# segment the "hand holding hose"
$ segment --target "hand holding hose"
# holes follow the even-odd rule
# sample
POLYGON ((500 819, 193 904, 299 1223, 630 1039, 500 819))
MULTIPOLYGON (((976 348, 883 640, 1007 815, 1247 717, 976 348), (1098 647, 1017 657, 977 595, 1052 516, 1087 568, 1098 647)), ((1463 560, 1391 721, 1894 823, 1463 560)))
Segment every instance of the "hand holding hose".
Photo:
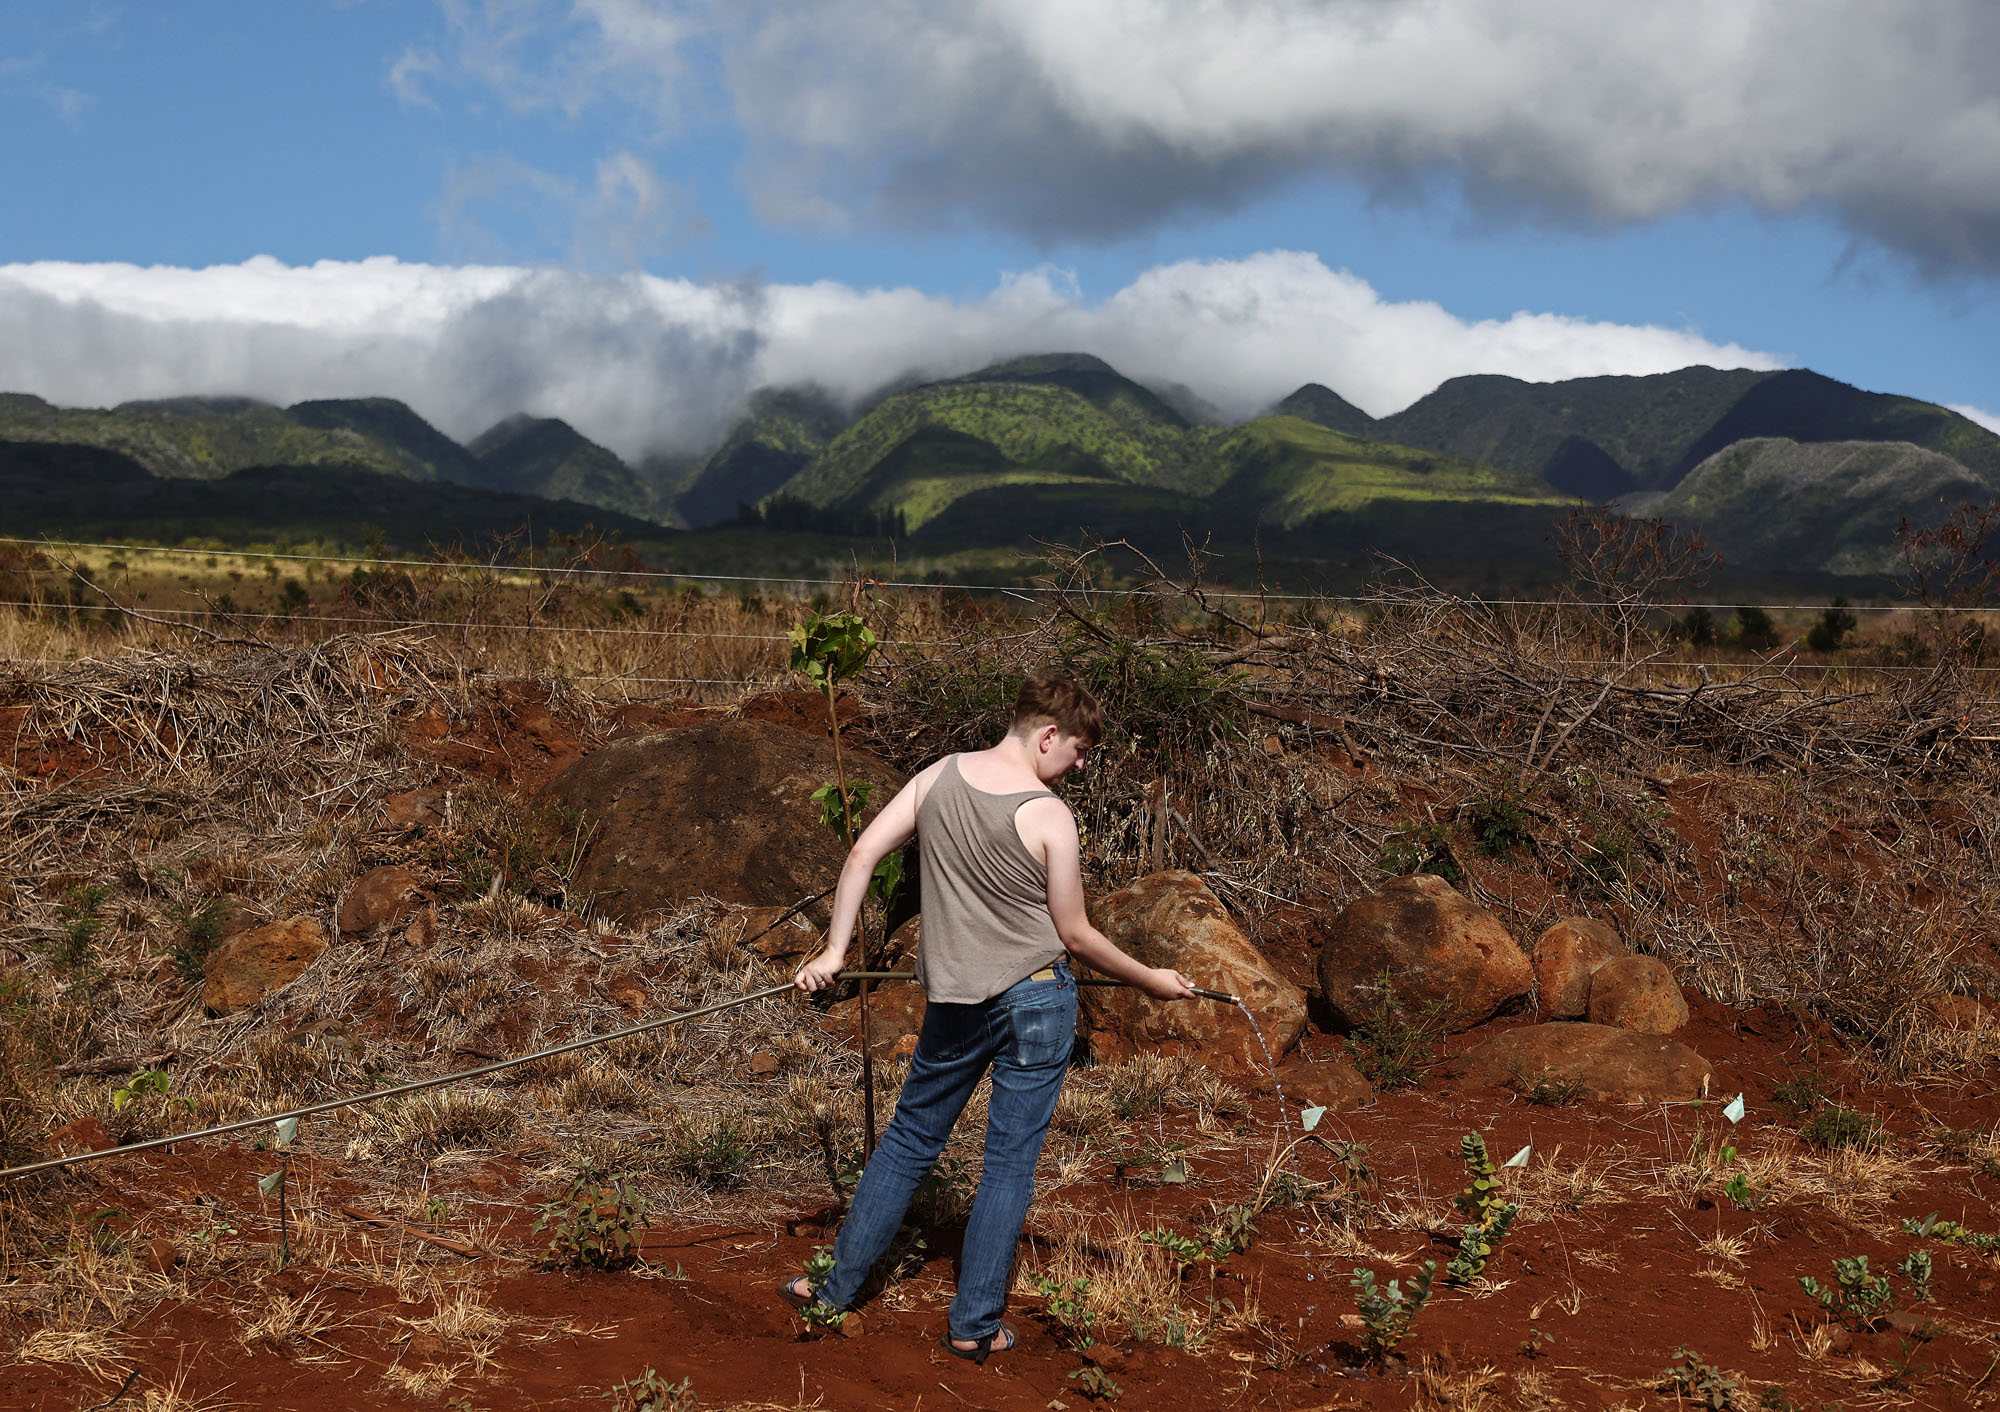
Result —
POLYGON ((809 993, 823 989, 834 982, 842 971, 845 960, 845 953, 838 953, 829 948, 803 965, 795 975, 794 984, 799 990, 809 993))
POLYGON ((1153 968, 1145 979, 1137 982, 1138 987, 1151 997, 1163 1000, 1176 1000, 1196 997, 1199 993, 1182 973, 1170 968, 1153 968))

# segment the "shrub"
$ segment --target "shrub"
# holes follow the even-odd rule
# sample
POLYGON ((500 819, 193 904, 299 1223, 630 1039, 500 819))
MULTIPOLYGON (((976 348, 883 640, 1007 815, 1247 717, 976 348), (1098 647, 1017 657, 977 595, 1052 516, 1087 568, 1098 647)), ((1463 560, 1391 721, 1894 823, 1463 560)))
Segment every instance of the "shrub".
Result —
POLYGON ((749 1160, 748 1136, 743 1126, 733 1119, 725 1118, 690 1124, 679 1129, 670 1139, 666 1155, 672 1169, 702 1190, 713 1191, 730 1190, 741 1186, 744 1170, 749 1160))
POLYGON ((1347 1037, 1356 1067, 1379 1088, 1391 1089, 1419 1084, 1423 1071, 1436 1061, 1437 1048, 1449 1032, 1453 1009, 1447 1000, 1430 1001, 1420 1012, 1412 1015, 1396 995, 1390 973, 1384 969, 1367 989, 1370 999, 1347 1037))
POLYGON ((1735 1377, 1703 1361, 1697 1353, 1683 1346, 1675 1351, 1676 1363, 1661 1372, 1661 1390, 1717 1412, 1723 1412, 1738 1405, 1742 1396, 1740 1381, 1735 1377))
POLYGON ((1871 1116, 1838 1104, 1829 1104, 1819 1109, 1800 1128, 1801 1137, 1812 1146, 1825 1150, 1874 1147, 1882 1140, 1881 1126, 1871 1116))
POLYGON ((535 1233, 550 1232, 550 1238, 542 1263, 548 1268, 619 1270, 631 1267, 640 1257, 640 1233, 644 1225, 646 1201, 634 1188, 632 1173, 577 1172, 562 1194, 538 1206, 539 1215, 532 1229, 535 1233))
POLYGON ((1713 615, 1708 608, 1698 606, 1689 611, 1677 624, 1677 635, 1694 647, 1712 646, 1717 640, 1717 626, 1713 615))
POLYGON ((1378 864, 1384 872, 1394 876, 1407 876, 1423 873, 1434 874, 1455 887, 1463 886, 1464 874, 1453 850, 1449 825, 1439 822, 1397 828, 1384 843, 1378 856, 1378 864))
POLYGON ((1893 1293, 1889 1275, 1871 1275, 1867 1255, 1834 1259, 1833 1263, 1834 1285, 1828 1286, 1809 1276, 1800 1277, 1800 1285, 1807 1295, 1815 1300, 1829 1316, 1858 1331, 1870 1328, 1878 1317, 1894 1307, 1893 1293))
POLYGON ((649 1365, 639 1376, 613 1386, 603 1395, 616 1412, 692 1412, 700 1405, 693 1391, 691 1378, 685 1378, 678 1384, 670 1384, 649 1365))
POLYGON ((1477 796, 1465 806, 1464 819, 1481 852, 1496 858, 1509 858, 1517 851, 1531 848, 1533 844, 1529 815, 1524 805, 1524 795, 1510 780, 1497 785, 1491 792, 1477 796))
POLYGON ((162 909, 179 934, 179 940, 166 950, 184 982, 190 985, 200 984, 204 978, 206 961, 220 938, 223 926, 229 915, 229 903, 223 898, 207 897, 188 903, 170 902, 162 909))
POLYGON ((1845 640, 1858 626, 1858 618, 1851 610, 1845 597, 1836 596, 1831 605, 1826 608, 1807 635, 1807 646, 1815 652, 1830 653, 1840 650, 1845 640))
POLYGON ((1468 1188, 1454 1199, 1454 1205, 1468 1221, 1446 1275, 1447 1283, 1464 1286, 1477 1279, 1505 1237, 1518 1212, 1518 1206, 1499 1197, 1499 1176, 1492 1162, 1483 1138, 1478 1133, 1468 1133, 1461 1139, 1460 1150, 1470 1177, 1468 1188))
POLYGON ((75 985, 90 985, 100 976, 96 966, 96 947, 103 925, 100 914, 102 905, 111 891, 102 885, 80 885, 67 890, 58 910, 61 927, 57 937, 44 948, 51 962, 75 985))
POLYGON ((1733 626, 1735 638, 1740 645, 1750 650, 1768 650, 1778 645, 1779 637, 1769 614, 1764 608, 1754 605, 1743 605, 1736 609, 1733 626))

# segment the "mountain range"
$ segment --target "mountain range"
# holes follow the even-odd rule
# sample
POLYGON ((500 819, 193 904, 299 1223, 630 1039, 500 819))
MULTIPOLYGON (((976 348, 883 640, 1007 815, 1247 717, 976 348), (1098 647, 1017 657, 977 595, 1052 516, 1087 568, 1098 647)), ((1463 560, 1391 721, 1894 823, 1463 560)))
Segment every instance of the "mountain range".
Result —
POLYGON ((1143 385, 1088 354, 1016 357, 962 377, 893 386, 849 409, 814 387, 758 390, 719 446, 631 465, 558 419, 512 416, 461 446, 393 398, 306 401, 286 408, 229 396, 128 403, 106 410, 62 409, 27 394, 0 394, 0 480, 19 492, 0 516, 11 533, 172 515, 178 486, 192 521, 203 505, 242 518, 329 514, 328 486, 352 484, 359 499, 402 500, 432 528, 518 511, 544 524, 616 521, 630 539, 723 524, 908 537, 933 546, 1002 544, 1096 533, 1164 543, 1182 533, 1304 557, 1384 553, 1508 564, 1545 560, 1549 521, 1578 500, 1608 501, 1701 529, 1736 562, 1773 571, 1873 575, 1889 566, 1896 523, 2000 491, 2000 436, 1937 404, 1853 388, 1813 372, 1684 369, 1668 374, 1531 383, 1495 375, 1456 377, 1396 415, 1375 419, 1327 387, 1307 383, 1252 420, 1231 426, 1187 387, 1143 385), (66 488, 59 466, 84 467, 66 488))

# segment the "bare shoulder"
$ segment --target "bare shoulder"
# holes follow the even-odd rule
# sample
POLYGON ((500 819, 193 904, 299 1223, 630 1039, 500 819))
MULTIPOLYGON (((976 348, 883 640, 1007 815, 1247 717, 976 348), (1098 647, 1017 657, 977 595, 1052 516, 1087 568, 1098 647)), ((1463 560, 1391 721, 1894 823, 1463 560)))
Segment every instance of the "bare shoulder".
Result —
POLYGON ((1030 846, 1077 838, 1077 831, 1074 816, 1069 806, 1057 796, 1052 794, 1024 802, 1017 810, 1015 816, 1017 830, 1030 846))

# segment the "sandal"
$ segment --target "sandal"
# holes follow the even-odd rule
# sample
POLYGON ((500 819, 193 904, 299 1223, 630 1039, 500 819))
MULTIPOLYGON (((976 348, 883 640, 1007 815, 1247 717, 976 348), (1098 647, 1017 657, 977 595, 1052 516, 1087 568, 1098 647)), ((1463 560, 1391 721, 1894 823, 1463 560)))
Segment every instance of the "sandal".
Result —
POLYGON ((1012 1326, 1003 1322, 995 1331, 975 1340, 975 1348, 963 1349, 956 1346, 948 1329, 941 1339, 941 1345, 948 1352, 957 1357, 982 1366, 992 1353, 1010 1351, 1018 1345, 1018 1335, 1012 1326), (995 1339, 1004 1334, 1005 1342, 996 1344, 995 1339))
POLYGON ((802 1311, 822 1303, 818 1296, 818 1291, 809 1284, 808 1277, 802 1275, 793 1277, 782 1282, 777 1288, 779 1298, 796 1310, 802 1311), (808 1282, 808 1293, 801 1294, 795 1287, 801 1282, 808 1282))

